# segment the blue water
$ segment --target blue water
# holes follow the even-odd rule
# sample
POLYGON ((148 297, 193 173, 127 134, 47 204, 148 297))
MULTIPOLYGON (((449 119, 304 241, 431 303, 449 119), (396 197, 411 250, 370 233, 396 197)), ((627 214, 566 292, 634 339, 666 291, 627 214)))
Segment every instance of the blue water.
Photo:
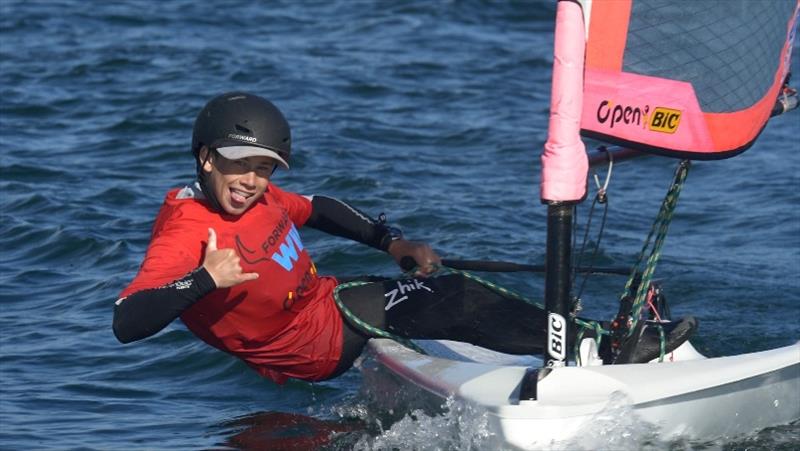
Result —
MULTIPOLYGON (((554 7, 551 2, 438 1, 372 2, 125 1, 109 2, 3 0, 0 4, 0 215, 0 449, 308 449, 325 442, 331 431, 344 431, 327 447, 457 449, 477 441, 452 437, 451 418, 416 415, 391 428, 360 396, 361 375, 356 369, 331 382, 273 385, 236 360, 199 342, 178 321, 151 339, 122 347, 110 331, 113 300, 135 273, 146 248, 151 223, 167 189, 190 181, 195 167, 188 151, 194 115, 209 97, 237 88, 265 95, 281 107, 292 124, 295 144, 292 171, 277 173, 275 182, 292 191, 334 195, 374 214, 383 211, 413 239, 428 241, 444 256, 542 263, 545 209, 538 201, 538 156, 546 134, 554 7)), ((735 354, 791 344, 800 338, 800 113, 772 120, 753 149, 734 159, 694 164, 658 270, 676 315, 694 314, 701 320, 696 346, 709 355, 735 354)), ((611 183, 609 222, 601 250, 602 264, 625 265, 632 263, 671 177, 675 161, 652 158, 619 165, 611 183)), ((324 274, 398 273, 392 263, 379 252, 306 230, 303 239, 324 274)), ((800 441, 800 424, 710 443, 664 442, 634 433, 627 449, 790 449, 800 441)), ((601 277, 590 282, 583 299, 586 312, 608 318, 624 280, 601 277)), ((541 276, 504 275, 493 279, 539 299, 542 292, 541 276)))

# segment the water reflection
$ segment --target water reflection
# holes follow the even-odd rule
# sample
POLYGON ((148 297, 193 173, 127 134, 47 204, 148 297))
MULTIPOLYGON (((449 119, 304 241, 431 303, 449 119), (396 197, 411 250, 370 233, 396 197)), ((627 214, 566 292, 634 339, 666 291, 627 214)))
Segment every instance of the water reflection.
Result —
POLYGON ((219 425, 222 435, 228 436, 221 445, 225 447, 240 450, 309 450, 332 449, 340 448, 336 443, 341 443, 347 434, 356 431, 365 431, 365 425, 356 419, 332 421, 320 419, 293 413, 268 411, 255 413, 233 419, 219 425))

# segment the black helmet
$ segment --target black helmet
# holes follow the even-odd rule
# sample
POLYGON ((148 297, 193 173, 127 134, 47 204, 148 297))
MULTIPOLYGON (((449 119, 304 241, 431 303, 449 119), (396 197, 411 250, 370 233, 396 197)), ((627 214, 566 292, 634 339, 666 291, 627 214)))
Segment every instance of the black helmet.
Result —
POLYGON ((279 109, 269 101, 259 96, 243 92, 230 92, 218 96, 209 101, 201 111, 195 120, 192 139, 192 150, 196 158, 203 145, 216 149, 224 158, 237 159, 252 156, 266 156, 274 159, 287 169, 291 148, 291 139, 290 126, 279 109))

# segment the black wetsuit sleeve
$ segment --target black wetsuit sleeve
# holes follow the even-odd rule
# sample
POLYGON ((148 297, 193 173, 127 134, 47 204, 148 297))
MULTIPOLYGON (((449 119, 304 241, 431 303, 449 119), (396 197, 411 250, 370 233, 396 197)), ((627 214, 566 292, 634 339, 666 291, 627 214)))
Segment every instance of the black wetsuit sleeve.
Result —
POLYGON ((312 213, 305 225, 336 236, 347 238, 386 252, 392 240, 389 228, 381 221, 376 220, 355 208, 339 200, 324 196, 313 195, 312 200, 312 213))
POLYGON ((114 310, 113 329, 116 338, 123 343, 127 343, 149 337, 157 333, 182 314, 186 309, 216 288, 213 279, 207 271, 201 266, 182 278, 162 287, 138 291, 116 301, 114 310))

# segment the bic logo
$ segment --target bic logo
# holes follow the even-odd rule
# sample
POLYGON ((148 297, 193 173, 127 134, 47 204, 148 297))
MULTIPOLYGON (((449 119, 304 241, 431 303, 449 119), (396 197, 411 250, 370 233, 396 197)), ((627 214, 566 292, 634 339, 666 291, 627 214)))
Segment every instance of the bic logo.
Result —
POLYGON ((552 312, 548 314, 548 353, 551 358, 552 359, 550 364, 554 365, 552 360, 561 361, 566 361, 566 322, 563 316, 552 312))
POLYGON ((650 119, 649 128, 650 130, 660 132, 672 134, 676 131, 679 125, 681 116, 681 111, 662 107, 656 107, 653 112, 650 119))

